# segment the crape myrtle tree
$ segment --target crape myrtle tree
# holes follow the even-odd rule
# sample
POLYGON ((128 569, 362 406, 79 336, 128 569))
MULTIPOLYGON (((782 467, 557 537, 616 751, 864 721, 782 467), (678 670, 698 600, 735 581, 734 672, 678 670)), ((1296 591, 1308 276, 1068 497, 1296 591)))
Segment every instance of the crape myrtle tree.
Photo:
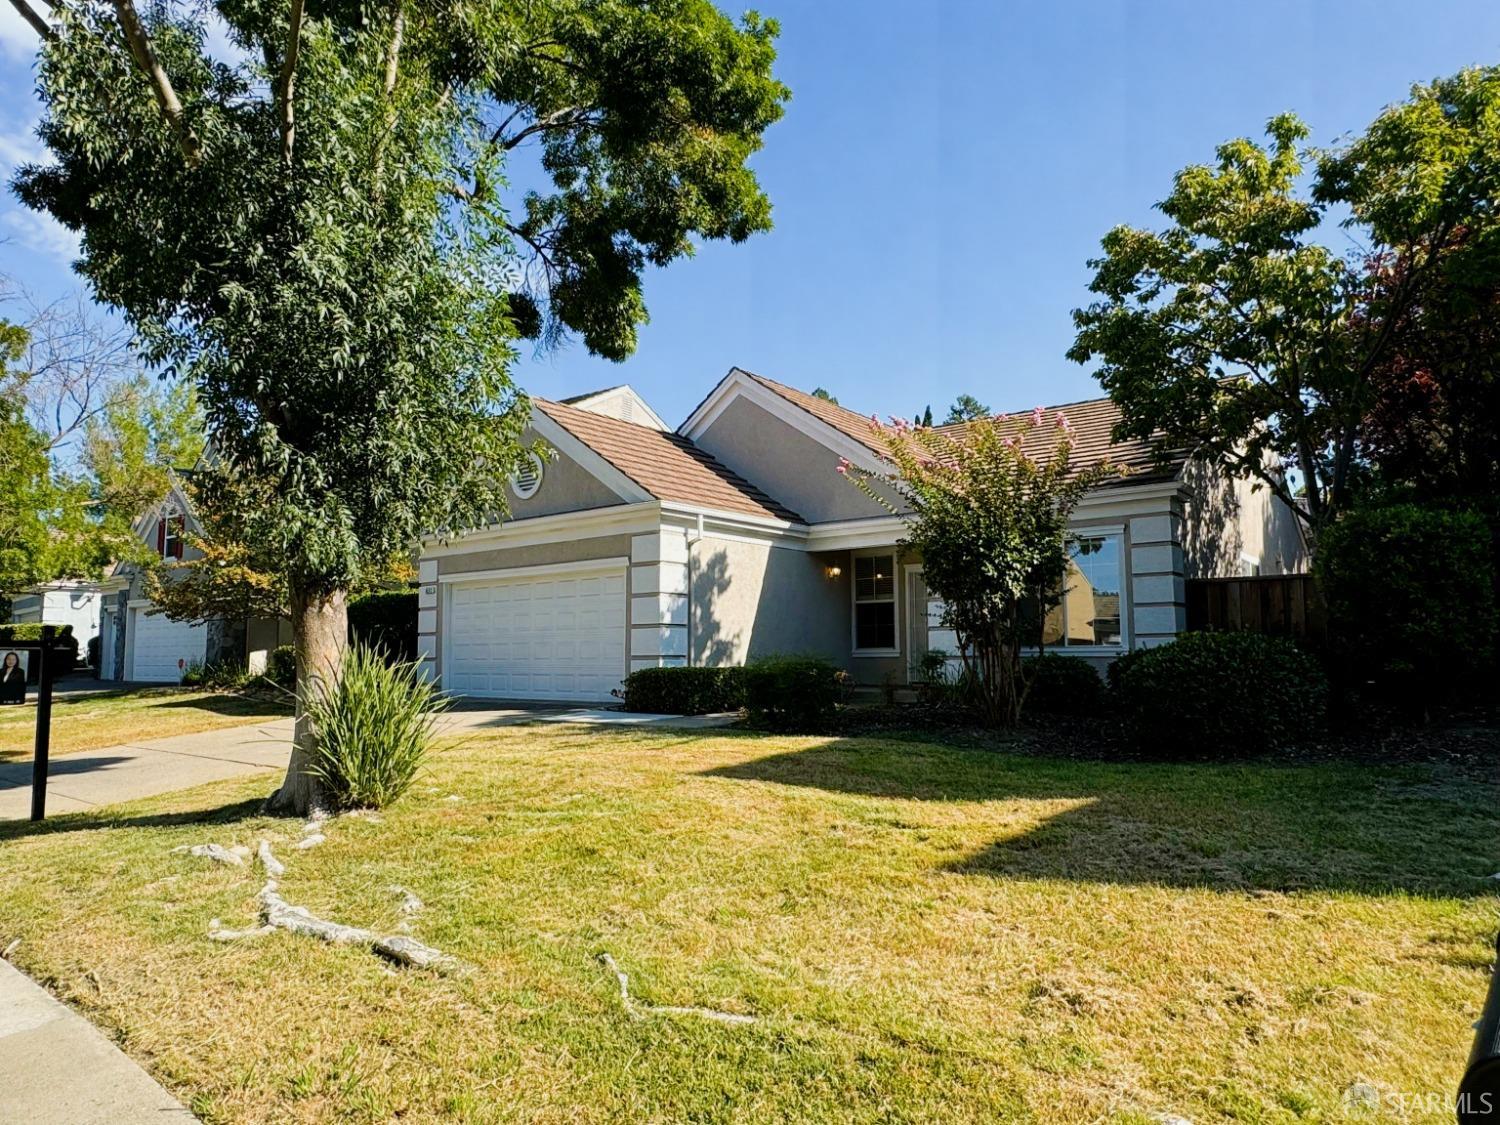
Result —
POLYGON ((320 802, 306 765, 314 737, 306 705, 338 677, 346 634, 346 593, 375 561, 389 559, 425 532, 478 525, 504 509, 503 482, 518 460, 527 411, 507 372, 518 336, 577 334, 591 351, 618 360, 630 354, 645 316, 641 274, 691 252, 694 238, 742 239, 769 226, 769 203, 745 163, 788 95, 771 74, 777 25, 750 13, 736 24, 704 0, 212 0, 208 2, 65 0, 45 10, 13 0, 42 38, 38 84, 51 163, 22 169, 13 184, 21 199, 83 235, 78 267, 99 299, 123 311, 153 362, 197 385, 220 486, 254 504, 233 508, 232 538, 255 551, 254 569, 284 573, 291 603, 300 689, 296 739, 286 779, 270 807, 302 814, 320 802), (540 153, 539 188, 507 197, 506 161, 525 146, 540 153), (208 44, 217 28, 235 48, 217 57, 208 44))
POLYGON ((1370 479, 1372 418, 1383 431, 1374 440, 1389 451, 1389 383, 1421 361, 1415 353, 1450 351, 1445 370, 1458 378, 1449 346, 1483 315, 1474 305, 1496 278, 1500 175, 1500 68, 1477 68, 1412 89, 1408 100, 1386 109, 1368 128, 1335 151, 1299 151, 1308 129, 1292 114, 1272 118, 1264 147, 1244 138, 1219 146, 1215 165, 1194 165, 1178 173, 1169 196, 1157 206, 1171 223, 1159 232, 1119 226, 1106 235, 1091 288, 1100 299, 1073 314, 1078 335, 1068 356, 1082 363, 1097 362, 1100 380, 1121 409, 1120 435, 1156 439, 1165 447, 1190 448, 1234 474, 1254 478, 1290 504, 1312 538, 1358 499, 1370 479), (1362 247, 1339 254, 1319 241, 1321 227, 1335 214, 1362 247))
POLYGON ((984 722, 996 727, 1013 727, 1019 720, 1028 685, 1023 674, 1022 649, 1039 641, 1041 616, 1060 597, 1068 567, 1068 519, 1083 493, 1119 471, 1104 463, 1075 466, 1070 423, 1062 412, 1050 417, 1039 407, 1028 415, 974 418, 959 432, 914 426, 894 417, 888 426, 871 418, 871 426, 883 449, 881 469, 869 473, 842 459, 837 469, 861 491, 904 521, 906 532, 900 546, 921 555, 924 582, 944 603, 943 625, 956 630, 967 680, 973 685, 984 722))

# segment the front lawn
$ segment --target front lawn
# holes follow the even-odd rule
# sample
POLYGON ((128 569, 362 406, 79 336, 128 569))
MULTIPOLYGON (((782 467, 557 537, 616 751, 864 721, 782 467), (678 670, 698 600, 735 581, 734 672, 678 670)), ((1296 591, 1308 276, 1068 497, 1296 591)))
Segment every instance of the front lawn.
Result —
MULTIPOLYGON (((63 754, 258 722, 290 714, 290 707, 274 699, 175 687, 159 687, 54 697, 50 746, 51 754, 63 754)), ((26 760, 33 754, 36 711, 33 687, 28 694, 28 706, 0 708, 0 762, 26 760)))
POLYGON ((299 824, 259 817, 262 777, 42 826, 0 825, 0 943, 22 937, 15 961, 87 1012, 208 1121, 435 1120, 825 1120, 1144 1121, 1167 1111, 1201 1122, 1343 1119, 1345 1091, 1371 1085, 1412 1120, 1445 1120, 1484 992, 1500 901, 1486 877, 1500 869, 1500 790, 1441 767, 1174 766, 1045 760, 907 742, 535 727, 501 728, 442 753, 412 796, 380 817, 335 820, 321 848, 292 851, 299 824), (182 843, 254 844, 266 837, 289 866, 280 893, 328 918, 393 931, 402 885, 426 902, 414 933, 470 966, 450 976, 390 968, 367 952, 282 933, 229 945, 207 939, 209 920, 248 925, 263 874, 172 853, 182 843), (758 1017, 747 1027, 687 1015, 629 1019, 599 953, 615 958, 643 1004, 707 1006, 758 1017))

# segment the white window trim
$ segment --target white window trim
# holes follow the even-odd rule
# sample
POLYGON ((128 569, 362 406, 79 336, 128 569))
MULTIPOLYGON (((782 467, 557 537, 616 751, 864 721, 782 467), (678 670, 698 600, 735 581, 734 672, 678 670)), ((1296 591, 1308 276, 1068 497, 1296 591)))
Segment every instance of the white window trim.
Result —
MULTIPOLYGON (((860 550, 851 552, 850 565, 850 593, 851 603, 850 629, 851 657, 899 657, 902 653, 902 628, 903 616, 901 608, 903 582, 901 578, 897 547, 893 546, 860 550), (888 557, 891 561, 892 598, 895 646, 887 648, 862 648, 858 646, 857 611, 855 607, 860 603, 857 598, 856 570, 855 559, 863 557, 888 557)), ((884 599, 862 604, 885 604, 884 599)))
POLYGON ((1070 539, 1107 537, 1112 536, 1120 541, 1120 586, 1121 642, 1117 645, 1080 645, 1052 644, 1041 647, 1031 646, 1024 650, 1029 655, 1044 654, 1089 657, 1101 656, 1114 657, 1132 650, 1131 611, 1132 598, 1130 589, 1129 548, 1123 525, 1070 527, 1067 533, 1070 539))
POLYGON ((169 548, 172 542, 182 540, 185 530, 185 515, 172 506, 164 508, 163 521, 163 528, 161 540, 161 556, 162 560, 180 558, 180 556, 172 554, 169 548), (183 526, 174 532, 173 521, 178 519, 183 519, 183 526))

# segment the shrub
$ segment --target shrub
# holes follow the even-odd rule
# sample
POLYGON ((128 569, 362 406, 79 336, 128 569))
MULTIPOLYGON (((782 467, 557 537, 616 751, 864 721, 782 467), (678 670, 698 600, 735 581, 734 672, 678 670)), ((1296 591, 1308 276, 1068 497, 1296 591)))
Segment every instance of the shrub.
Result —
POLYGON ((814 657, 781 656, 764 658, 747 665, 743 670, 745 705, 752 723, 773 730, 788 731, 795 730, 810 731, 823 729, 832 719, 843 690, 844 672, 828 661, 814 657))
POLYGON ((296 685, 296 664, 294 647, 284 644, 272 650, 268 657, 264 678, 277 685, 290 690, 296 685))
POLYGON ((1293 743, 1314 733, 1326 717, 1327 681, 1318 662, 1286 638, 1241 632, 1185 634, 1172 643, 1137 653, 1116 676, 1114 699, 1126 738, 1138 748, 1169 757, 1228 757, 1256 753, 1293 743))
POLYGON ((643 669, 630 674, 623 683, 624 710, 637 712, 692 715, 739 710, 745 704, 744 669, 737 667, 670 667, 643 669))
POLYGON ((199 661, 191 661, 181 675, 180 683, 184 686, 198 687, 215 690, 229 690, 242 687, 248 678, 247 670, 242 663, 227 661, 209 664, 199 661))
POLYGON ((410 591, 379 591, 352 598, 348 607, 350 642, 361 642, 370 647, 384 652, 390 661, 409 662, 417 659, 417 621, 418 595, 410 591))
POLYGON ((102 638, 98 635, 94 635, 88 640, 86 648, 86 655, 88 666, 93 669, 97 677, 101 671, 102 649, 102 638))
POLYGON ((1490 527, 1475 513, 1434 510, 1407 503, 1351 510, 1321 535, 1315 560, 1315 573, 1329 613, 1331 654, 1340 679, 1354 681, 1342 686, 1375 688, 1372 697, 1396 707, 1418 712, 1476 685, 1493 660, 1497 628, 1494 562, 1490 527))
MULTIPOLYGON (((79 643, 70 624, 59 627, 52 652, 53 677, 71 672, 78 664, 79 643)), ((41 640, 44 624, 37 623, 0 624, 0 647, 9 644, 35 644, 41 640)), ((33 653, 28 679, 35 684, 39 668, 38 662, 33 653)))
POLYGON ((1024 660, 1023 673, 1029 685, 1025 701, 1025 710, 1049 714, 1093 716, 1103 711, 1105 699, 1104 681, 1091 663, 1078 657, 1055 654, 1047 654, 1024 660))
POLYGON ((305 707, 317 733, 308 770, 322 781, 337 808, 384 807, 395 801, 410 787, 431 745, 436 718, 448 705, 434 685, 421 677, 417 662, 389 664, 384 654, 361 642, 350 646, 344 657, 342 678, 327 695, 312 695, 305 707))

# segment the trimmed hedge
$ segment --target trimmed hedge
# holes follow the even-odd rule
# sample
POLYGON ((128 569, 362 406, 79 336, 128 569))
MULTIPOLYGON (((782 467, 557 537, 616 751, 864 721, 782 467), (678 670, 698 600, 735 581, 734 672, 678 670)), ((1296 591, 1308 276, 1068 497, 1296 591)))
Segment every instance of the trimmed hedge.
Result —
POLYGON ((1242 632, 1185 634, 1170 644, 1133 653, 1128 661, 1118 662, 1113 685, 1114 701, 1126 739, 1141 750, 1170 758, 1221 758, 1253 754, 1288 745, 1316 733, 1326 717, 1328 690, 1326 678, 1318 662, 1286 638, 1242 632))
POLYGON ((1023 661, 1023 673, 1029 682, 1024 710, 1048 714, 1095 716, 1103 711, 1106 698, 1105 684, 1094 665, 1079 657, 1056 654, 1046 654, 1023 661))
POLYGON ((387 659, 399 662, 411 662, 417 659, 417 622, 418 594, 413 591, 379 591, 352 598, 348 606, 350 640, 360 642, 385 654, 387 659))
POLYGON ((743 671, 746 707, 752 724, 776 731, 817 731, 825 728, 834 717, 842 692, 845 675, 842 670, 824 659, 813 657, 769 657, 747 665, 743 671))
POLYGON ((624 682, 623 698, 625 711, 666 714, 695 715, 739 710, 745 702, 744 669, 739 667, 683 667, 644 668, 628 675, 624 682))
POLYGON ((1493 543, 1488 521, 1476 513, 1435 510, 1409 503, 1350 510, 1321 535, 1313 568, 1329 612, 1333 666, 1344 684, 1379 704, 1418 713, 1468 692, 1485 691, 1494 660, 1498 630, 1493 543))
MULTIPOLYGON (((55 662, 53 675, 58 676, 74 671, 78 663, 79 643, 71 625, 60 626, 53 651, 55 662)), ((41 640, 44 624, 33 623, 0 624, 0 649, 7 644, 37 643, 41 640)), ((34 684, 37 680, 38 666, 36 659, 31 659, 28 681, 34 684)))
POLYGON ((96 634, 89 639, 86 648, 86 656, 88 665, 93 669, 97 679, 101 670, 102 648, 102 637, 96 634))

